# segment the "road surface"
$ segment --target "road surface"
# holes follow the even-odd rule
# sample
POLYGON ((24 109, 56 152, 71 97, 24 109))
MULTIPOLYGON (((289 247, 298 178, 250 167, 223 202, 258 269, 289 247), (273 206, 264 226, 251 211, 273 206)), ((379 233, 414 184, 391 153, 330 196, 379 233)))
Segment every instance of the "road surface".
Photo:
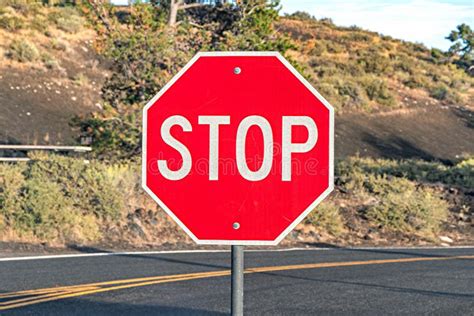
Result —
MULTIPOLYGON (((245 252, 245 315, 406 315, 425 314, 448 315, 474 315, 474 248, 428 249, 393 249, 368 248, 364 249, 333 249, 245 252)), ((186 252, 175 253, 88 254, 62 257, 32 258, 0 258, 0 315, 223 315, 230 313, 230 252, 186 252)))

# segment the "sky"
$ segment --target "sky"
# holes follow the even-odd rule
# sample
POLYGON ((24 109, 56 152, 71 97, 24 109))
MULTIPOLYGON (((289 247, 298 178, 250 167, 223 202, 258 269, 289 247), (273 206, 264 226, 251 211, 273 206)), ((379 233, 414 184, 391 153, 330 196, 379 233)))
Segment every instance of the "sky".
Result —
POLYGON ((297 11, 306 11, 317 18, 330 17, 336 25, 347 26, 356 25, 363 28, 408 41, 423 43, 428 47, 434 47, 447 50, 451 43, 444 38, 459 24, 467 23, 474 29, 474 0, 391 0, 370 1, 358 0, 347 1, 333 0, 281 0, 282 8, 282 13, 291 13, 297 11))

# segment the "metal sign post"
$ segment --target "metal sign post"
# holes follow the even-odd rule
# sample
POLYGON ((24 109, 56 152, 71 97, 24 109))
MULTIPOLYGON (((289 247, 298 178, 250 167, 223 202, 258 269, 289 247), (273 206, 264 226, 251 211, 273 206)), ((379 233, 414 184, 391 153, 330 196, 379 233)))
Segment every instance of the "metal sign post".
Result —
POLYGON ((233 245, 231 257, 232 257, 231 268, 231 316, 243 316, 243 306, 244 284, 244 246, 233 245))

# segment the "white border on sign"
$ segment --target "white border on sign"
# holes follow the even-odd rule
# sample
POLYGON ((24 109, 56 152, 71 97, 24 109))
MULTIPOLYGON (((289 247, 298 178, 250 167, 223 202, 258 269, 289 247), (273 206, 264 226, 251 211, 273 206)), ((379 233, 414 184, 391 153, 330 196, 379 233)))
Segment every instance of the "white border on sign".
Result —
POLYGON ((143 109, 142 153, 142 187, 189 236, 198 244, 219 245, 265 245, 272 246, 276 245, 288 234, 323 200, 333 191, 334 187, 334 109, 330 104, 279 52, 199 52, 150 100, 143 109), (329 181, 328 188, 290 225, 274 240, 265 240, 261 241, 255 240, 204 240, 198 239, 160 199, 146 186, 146 180, 147 162, 146 157, 147 111, 200 57, 225 57, 228 56, 272 56, 278 58, 282 64, 286 66, 296 78, 300 80, 309 91, 324 104, 329 111, 330 119, 329 130, 329 181))

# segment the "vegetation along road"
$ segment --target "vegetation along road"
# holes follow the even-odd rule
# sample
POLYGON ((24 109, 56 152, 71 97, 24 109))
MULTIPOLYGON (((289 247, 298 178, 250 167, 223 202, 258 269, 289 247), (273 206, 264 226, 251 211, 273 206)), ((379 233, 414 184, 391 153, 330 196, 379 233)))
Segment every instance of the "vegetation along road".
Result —
MULTIPOLYGON (((474 309, 474 248, 364 248, 302 249, 246 252, 245 299, 245 311, 247 315, 346 314, 429 314, 446 315, 455 313, 459 315, 471 314, 474 309)), ((91 253, 71 255, 42 257, 0 258, 0 313, 7 315, 23 314, 46 315, 62 314, 75 315, 99 314, 128 315, 163 314, 228 314, 230 304, 230 254, 226 251, 196 251, 184 252, 91 253)))

